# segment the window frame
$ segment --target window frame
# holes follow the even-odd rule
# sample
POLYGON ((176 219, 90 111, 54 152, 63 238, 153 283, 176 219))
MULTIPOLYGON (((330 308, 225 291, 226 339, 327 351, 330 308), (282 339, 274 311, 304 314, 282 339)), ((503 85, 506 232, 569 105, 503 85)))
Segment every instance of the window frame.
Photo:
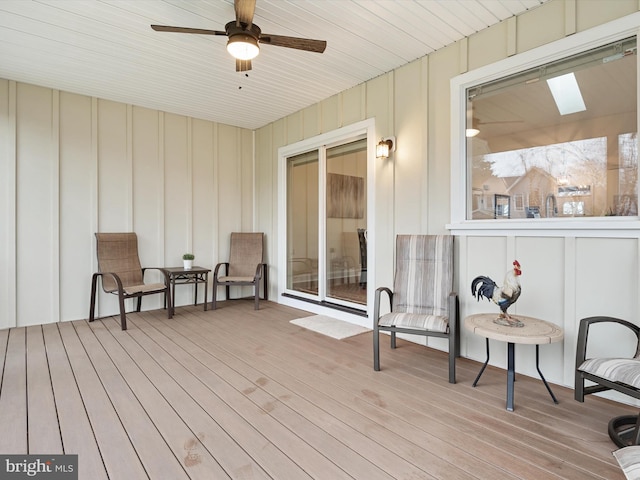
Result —
MULTIPOLYGON (((620 217, 559 218, 522 219, 472 220, 466 218, 466 206, 472 193, 468 187, 470 172, 466 156, 466 93, 469 88, 567 57, 632 36, 640 37, 640 11, 627 16, 533 49, 454 77, 450 80, 451 95, 451 223, 446 226, 452 234, 461 235, 475 234, 482 235, 494 235, 498 234, 513 235, 515 231, 522 235, 549 236, 575 236, 578 231, 581 236, 609 236, 637 237, 640 230, 640 216, 620 217)), ((640 119, 640 108, 636 105, 636 114, 640 119)), ((640 91, 640 80, 636 88, 640 91)), ((640 71, 640 61, 636 66, 640 71)))

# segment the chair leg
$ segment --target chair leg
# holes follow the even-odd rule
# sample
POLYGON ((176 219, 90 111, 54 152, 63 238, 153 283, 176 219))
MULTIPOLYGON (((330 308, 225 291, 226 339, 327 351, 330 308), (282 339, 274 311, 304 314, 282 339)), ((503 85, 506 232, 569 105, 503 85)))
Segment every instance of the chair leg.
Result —
POLYGON ((141 302, 142 296, 138 296, 137 299, 137 304, 136 311, 139 312, 141 311, 141 302))
POLYGON ((374 366, 374 371, 380 371, 379 347, 379 329, 376 321, 376 324, 374 324, 373 339, 374 366))
POLYGON ((268 299, 268 282, 267 278, 268 272, 266 265, 263 268, 263 297, 266 302, 268 299))
POLYGON ((580 371, 576 370, 575 375, 575 380, 574 397, 576 401, 580 402, 584 402, 584 379, 580 371))
POLYGON ((121 322, 121 327, 122 331, 127 330, 127 325, 125 309, 123 292, 120 291, 118 295, 119 299, 119 303, 121 322))
POLYGON ((91 294, 90 303, 89 322, 94 322, 95 306, 97 290, 97 280, 98 276, 99 275, 95 274, 92 277, 91 294))
POLYGON ((259 310, 259 292, 260 288, 259 281, 257 279, 254 285, 254 310, 259 310))
MULTIPOLYGON (((165 302, 167 305, 168 319, 172 319, 174 311, 173 298, 173 294, 172 296, 171 291, 168 287, 168 293, 169 294, 165 293, 165 302)), ((205 298, 205 305, 206 303, 206 296, 205 298)))
POLYGON ((211 306, 212 310, 216 310, 217 304, 217 283, 214 278, 212 293, 212 302, 211 306))
MULTIPOLYGON (((455 365, 456 359, 459 355, 459 326, 457 320, 459 318, 456 311, 452 320, 449 325, 449 383, 456 384, 456 373, 455 371, 456 367, 455 365)), ((453 307, 457 309, 457 305, 453 307)))
POLYGON ((449 383, 456 384, 456 371, 455 373, 456 366, 455 364, 457 355, 456 338, 456 332, 450 332, 449 339, 449 383))

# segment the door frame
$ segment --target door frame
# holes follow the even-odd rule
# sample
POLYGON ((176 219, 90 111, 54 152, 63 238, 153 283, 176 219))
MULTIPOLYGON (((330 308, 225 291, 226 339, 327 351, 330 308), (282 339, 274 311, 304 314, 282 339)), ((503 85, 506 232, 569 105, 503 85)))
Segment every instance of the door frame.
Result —
MULTIPOLYGON (((375 252, 375 156, 376 134, 374 119, 367 119, 362 121, 282 147, 278 148, 278 206, 277 219, 278 241, 277 280, 277 302, 283 304, 315 313, 328 315, 368 327, 370 323, 368 319, 372 317, 374 288, 367 288, 367 302, 366 309, 363 313, 351 312, 327 304, 315 302, 297 295, 291 296, 286 289, 287 281, 287 168, 287 159, 298 154, 323 147, 329 148, 346 142, 358 136, 366 135, 367 143, 367 177, 366 181, 367 199, 367 223, 368 237, 367 248, 368 252, 375 252)), ((375 285, 375 261, 369 261, 367 265, 367 280, 369 285, 375 285)), ((325 252, 323 246, 319 246, 319 263, 324 261, 325 252)), ((325 231, 323 227, 320 237, 322 240, 325 231)), ((320 213, 322 216, 325 208, 320 208, 320 213)))

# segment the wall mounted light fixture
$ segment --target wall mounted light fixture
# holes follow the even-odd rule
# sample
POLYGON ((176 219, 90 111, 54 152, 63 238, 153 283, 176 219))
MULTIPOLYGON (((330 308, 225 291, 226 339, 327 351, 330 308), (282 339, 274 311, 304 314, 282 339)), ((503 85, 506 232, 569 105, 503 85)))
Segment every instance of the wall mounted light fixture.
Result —
POLYGON ((388 158, 390 154, 395 151, 396 145, 396 141, 394 136, 390 137, 382 138, 377 145, 376 150, 376 158, 388 158))

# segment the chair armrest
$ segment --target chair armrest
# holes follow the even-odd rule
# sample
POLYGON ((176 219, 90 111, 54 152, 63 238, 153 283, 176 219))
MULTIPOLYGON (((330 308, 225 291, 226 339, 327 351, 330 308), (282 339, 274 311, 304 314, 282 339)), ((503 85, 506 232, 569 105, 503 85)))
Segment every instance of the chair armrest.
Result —
POLYGON ((225 276, 228 272, 228 268, 229 264, 228 262, 223 262, 217 264, 214 270, 214 274, 213 275, 215 279, 217 279, 219 270, 223 265, 224 267, 224 274, 225 276))
POLYGON ((393 298, 393 293, 390 288, 384 287, 380 287, 376 289, 374 299, 374 313, 373 317, 374 321, 374 326, 377 326, 380 314, 380 305, 381 295, 383 292, 387 293, 389 300, 389 305, 391 309, 393 298))
POLYGON ((122 282, 118 275, 116 273, 112 272, 99 272, 93 274, 93 280, 97 279, 97 277, 102 277, 107 275, 112 277, 116 283, 117 289, 115 290, 107 291, 104 287, 104 281, 103 279, 102 285, 103 289, 106 293, 110 293, 114 291, 122 292, 124 291, 122 282))
POLYGON ((143 267, 142 270, 143 280, 144 278, 145 271, 150 270, 157 270, 159 271, 163 274, 164 278, 164 282, 167 287, 170 285, 170 277, 168 272, 165 268, 161 267, 143 267))
POLYGON ((586 359, 586 352, 588 340, 588 335, 590 326, 597 323, 616 323, 628 328, 636 335, 636 351, 635 356, 639 355, 640 341, 640 327, 628 321, 612 317, 599 316, 584 318, 580 321, 577 339, 576 358, 576 371, 586 359))
POLYGON ((254 281, 256 281, 258 279, 262 278, 263 273, 266 268, 266 263, 259 263, 256 268, 256 272, 254 277, 254 281))

